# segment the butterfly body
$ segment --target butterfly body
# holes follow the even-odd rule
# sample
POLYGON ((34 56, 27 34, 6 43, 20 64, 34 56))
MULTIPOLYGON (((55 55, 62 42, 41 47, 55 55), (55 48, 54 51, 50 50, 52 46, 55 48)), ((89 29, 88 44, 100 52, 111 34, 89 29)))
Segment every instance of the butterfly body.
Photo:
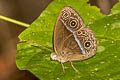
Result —
POLYGON ((54 33, 54 48, 55 52, 51 54, 51 56, 52 60, 56 60, 62 63, 69 61, 71 62, 74 61, 79 61, 87 59, 95 55, 97 48, 97 41, 95 36, 92 30, 85 26, 85 25, 81 17, 80 16, 73 8, 69 7, 64 7, 60 13, 55 26, 54 33))

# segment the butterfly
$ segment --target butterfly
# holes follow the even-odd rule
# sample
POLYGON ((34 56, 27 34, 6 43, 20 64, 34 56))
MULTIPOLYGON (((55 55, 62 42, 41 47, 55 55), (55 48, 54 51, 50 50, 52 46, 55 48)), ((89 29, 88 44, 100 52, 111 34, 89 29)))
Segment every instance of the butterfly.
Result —
POLYGON ((85 60, 95 55, 96 54, 97 46, 97 41, 95 35, 93 31, 87 27, 86 26, 83 20, 80 15, 76 12, 76 10, 69 6, 66 7, 64 7, 61 11, 56 22, 56 23, 54 31, 54 51, 50 56, 52 60, 54 60, 58 61, 62 64, 63 72, 64 70, 65 72, 63 63, 68 62, 70 62, 73 69, 77 72, 79 71, 73 66, 72 62, 74 61, 78 61, 85 60))

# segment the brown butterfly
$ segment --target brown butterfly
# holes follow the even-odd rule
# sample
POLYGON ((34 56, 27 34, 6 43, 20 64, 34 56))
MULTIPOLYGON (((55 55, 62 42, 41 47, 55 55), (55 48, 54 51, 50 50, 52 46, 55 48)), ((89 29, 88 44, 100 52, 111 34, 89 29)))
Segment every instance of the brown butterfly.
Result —
POLYGON ((71 64, 72 68, 76 71, 79 71, 73 66, 72 61, 79 61, 87 59, 95 55, 97 48, 97 41, 95 36, 93 32, 93 31, 86 27, 84 22, 78 13, 71 7, 64 7, 60 13, 58 17, 54 31, 54 51, 56 51, 51 54, 51 58, 52 60, 56 60, 60 62, 61 62, 63 69, 64 72, 64 67, 63 63, 69 61, 71 64))

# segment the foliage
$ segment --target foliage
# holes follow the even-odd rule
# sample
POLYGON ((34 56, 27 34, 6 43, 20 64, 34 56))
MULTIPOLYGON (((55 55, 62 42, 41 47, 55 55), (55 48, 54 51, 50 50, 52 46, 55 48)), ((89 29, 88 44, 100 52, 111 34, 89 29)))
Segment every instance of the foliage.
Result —
POLYGON ((19 44, 18 47, 18 51, 16 59, 17 59, 17 66, 21 69, 25 69, 29 70, 42 80, 119 80, 120 78, 120 57, 120 8, 120 3, 116 4, 112 10, 112 13, 108 16, 101 14, 98 8, 88 5, 86 0, 54 0, 44 11, 36 21, 32 24, 30 28, 26 29, 20 36, 21 40, 25 40, 29 41, 27 43, 19 44), (71 68, 70 63, 65 63, 65 73, 63 73, 62 69, 61 64, 55 61, 51 61, 50 58, 50 54, 52 50, 53 52, 53 45, 52 41, 53 35, 53 30, 59 13, 64 6, 71 6, 77 10, 82 17, 88 27, 90 27, 95 33, 97 38, 98 44, 98 49, 96 54, 93 58, 83 61, 77 62, 73 62, 74 66, 79 70, 79 73, 76 72, 71 68))

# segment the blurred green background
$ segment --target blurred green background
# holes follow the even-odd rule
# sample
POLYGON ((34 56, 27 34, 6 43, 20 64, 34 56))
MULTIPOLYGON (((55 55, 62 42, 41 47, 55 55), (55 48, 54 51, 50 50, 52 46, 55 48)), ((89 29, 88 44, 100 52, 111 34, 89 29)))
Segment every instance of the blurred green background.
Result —
POLYGON ((113 8, 111 14, 107 16, 100 13, 99 9, 86 3, 88 1, 86 0, 54 0, 43 12, 38 19, 34 22, 33 23, 30 28, 26 29, 20 36, 21 40, 27 40, 27 43, 19 44, 18 47, 18 51, 16 59, 17 59, 17 66, 21 69, 29 70, 30 71, 42 80, 120 80, 120 3, 116 4, 113 8), (71 6, 76 9, 76 11, 80 14, 84 21, 87 27, 88 27, 94 31, 97 38, 98 43, 98 48, 97 52, 95 56, 87 60, 78 62, 73 62, 74 66, 79 70, 79 73, 75 72, 72 68, 69 62, 65 63, 65 73, 63 73, 62 68, 60 63, 56 61, 51 61, 50 58, 51 51, 53 51, 53 41, 52 43, 53 36, 53 32, 57 17, 58 17, 59 13, 64 6, 71 6))

